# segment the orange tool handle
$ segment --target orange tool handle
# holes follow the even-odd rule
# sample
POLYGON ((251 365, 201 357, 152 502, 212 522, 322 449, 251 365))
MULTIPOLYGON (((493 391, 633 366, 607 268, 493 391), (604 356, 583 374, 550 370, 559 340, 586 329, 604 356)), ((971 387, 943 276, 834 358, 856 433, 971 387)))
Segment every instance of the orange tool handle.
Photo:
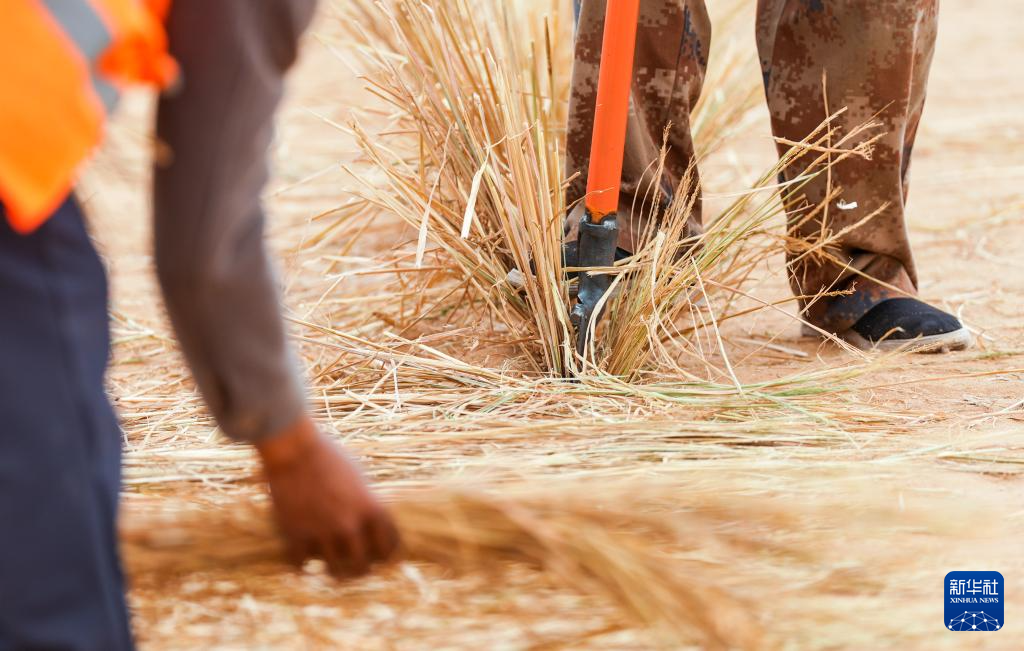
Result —
POLYGON ((618 208, 633 71, 640 0, 608 0, 606 11, 588 177, 586 205, 593 223, 600 223, 605 216, 615 212, 618 208))

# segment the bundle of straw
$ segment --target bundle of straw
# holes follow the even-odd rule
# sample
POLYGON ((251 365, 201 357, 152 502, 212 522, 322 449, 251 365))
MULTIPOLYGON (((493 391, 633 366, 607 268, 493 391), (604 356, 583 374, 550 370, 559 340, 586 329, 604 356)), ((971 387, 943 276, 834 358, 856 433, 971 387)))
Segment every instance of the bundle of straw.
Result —
MULTIPOLYGON (((718 587, 701 562, 675 560, 660 550, 686 532, 685 546, 693 549, 713 542, 732 547, 777 550, 775 543, 758 538, 754 527, 746 541, 715 531, 723 520, 736 515, 734 508, 705 507, 682 514, 665 512, 664 504, 672 498, 666 485, 657 490, 648 485, 636 492, 614 491, 615 499, 599 507, 582 487, 499 497, 478 491, 441 489, 411 492, 397 496, 392 507, 402 533, 405 559, 435 563, 458 570, 493 572, 506 562, 523 563, 549 573, 567 586, 611 599, 631 622, 649 628, 668 649, 694 643, 708 649, 765 649, 768 642, 755 614, 746 603, 718 587), (661 502, 662 508, 651 510, 653 502, 661 502)), ((266 509, 249 505, 226 509, 176 508, 165 505, 160 512, 128 511, 122 531, 123 552, 130 575, 175 577, 191 572, 285 562, 284 550, 266 509)), ((769 517, 763 510, 757 519, 769 517)))
POLYGON ((536 354, 541 368, 563 372, 572 363, 567 289, 563 281, 561 253, 562 216, 565 208, 560 143, 565 117, 558 97, 564 93, 565 62, 554 61, 554 31, 562 41, 572 18, 557 11, 548 22, 531 17, 531 3, 453 0, 428 4, 411 0, 396 0, 371 9, 394 28, 386 42, 377 41, 371 33, 359 32, 376 72, 368 77, 370 89, 396 109, 395 126, 386 130, 405 134, 397 143, 371 135, 357 125, 355 131, 359 144, 387 180, 386 188, 367 187, 368 199, 408 220, 418 231, 416 261, 421 265, 428 240, 443 249, 464 283, 508 325, 514 336, 527 341, 531 360, 536 354), (505 280, 511 268, 528 269, 533 265, 538 271, 523 295, 505 280))
MULTIPOLYGON (((918 495, 915 506, 896 505, 879 485, 902 484, 907 477, 880 475, 871 482, 877 493, 872 495, 863 481, 839 468, 821 475, 789 474, 752 483, 745 473, 690 472, 685 480, 670 474, 641 481, 595 477, 571 482, 552 480, 503 484, 499 493, 463 485, 395 492, 388 497, 402 535, 404 560, 436 564, 460 573, 492 574, 519 564, 544 572, 565 587, 615 603, 626 623, 649 631, 652 640, 674 650, 691 644, 706 649, 772 649, 785 639, 814 639, 817 630, 857 630, 857 621, 814 622, 812 618, 831 612, 827 599, 879 593, 917 572, 912 556, 925 545, 948 545, 954 532, 962 541, 964 533, 936 515, 934 505, 918 495), (903 550, 889 546, 885 538, 896 530, 917 543, 903 550), (853 517, 859 524, 854 538, 846 522, 853 517), (792 613, 802 613, 806 620, 790 620, 792 613), (777 485, 787 486, 788 492, 780 495, 777 485)), ((164 502, 158 510, 137 506, 128 510, 122 530, 123 551, 130 575, 146 578, 148 585, 194 572, 244 570, 258 564, 285 563, 285 553, 265 506, 254 506, 251 500, 227 507, 164 502)))

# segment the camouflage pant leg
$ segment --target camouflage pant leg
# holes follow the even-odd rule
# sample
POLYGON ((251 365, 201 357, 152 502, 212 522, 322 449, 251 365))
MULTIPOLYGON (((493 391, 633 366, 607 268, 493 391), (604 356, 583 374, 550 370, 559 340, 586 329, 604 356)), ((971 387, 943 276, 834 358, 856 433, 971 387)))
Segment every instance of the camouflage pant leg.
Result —
MULTIPOLYGON (((849 159, 837 165, 830 174, 833 187, 843 188, 841 199, 829 207, 827 229, 836 234, 878 211, 871 221, 839 237, 832 252, 843 265, 812 257, 792 269, 791 284, 798 295, 812 295, 824 290, 856 289, 853 295, 810 302, 805 315, 811 321, 834 332, 846 329, 881 299, 915 292, 916 278, 903 218, 910 156, 922 109, 937 26, 938 0, 759 0, 757 34, 774 134, 800 142, 839 107, 849 107, 833 124, 841 134, 873 118, 880 120, 886 133, 876 145, 873 160, 849 159), (822 86, 823 72, 827 74, 828 108, 822 86)), ((701 91, 712 30, 702 0, 642 0, 631 108, 619 212, 630 217, 618 244, 631 251, 643 224, 632 207, 647 197, 665 128, 669 125, 665 186, 673 190, 694 158, 688 116, 701 91)), ((604 0, 581 0, 579 12, 567 146, 567 172, 579 175, 570 186, 569 201, 584 197, 605 7, 604 0)), ((788 205, 794 226, 802 220, 807 206, 822 203, 829 187, 824 174, 804 186, 805 202, 788 205)), ((822 232, 821 219, 806 222, 792 234, 811 239, 822 232)), ((700 219, 699 209, 691 218, 691 230, 699 233, 700 219)), ((581 211, 577 209, 569 218, 570 238, 581 211)))
MULTIPOLYGON (((670 196, 684 176, 694 157, 689 115, 701 92, 710 44, 711 26, 702 0, 641 0, 636 55, 619 212, 620 234, 619 246, 632 252, 645 224, 640 215, 648 213, 657 163, 666 136, 668 149, 662 186, 665 195, 670 196)), ((606 5, 605 0, 581 0, 577 5, 578 19, 568 125, 566 165, 569 176, 578 175, 570 185, 567 201, 578 204, 568 220, 569 239, 575 239, 575 226, 582 213, 581 200, 585 194, 606 5)), ((699 201, 691 221, 691 231, 700 232, 699 201)))
MULTIPOLYGON (((836 110, 845 106, 848 110, 833 123, 843 133, 874 118, 882 122, 885 134, 875 147, 871 161, 851 157, 832 168, 831 187, 841 189, 841 196, 828 207, 826 230, 836 234, 878 211, 877 216, 838 238, 831 262, 820 258, 802 260, 791 269, 791 284, 797 295, 812 295, 822 290, 854 289, 856 293, 806 304, 806 319, 831 331, 844 331, 879 301, 916 292, 916 278, 904 217, 910 155, 924 103, 927 79, 936 37, 938 0, 759 0, 757 36, 774 135, 799 142, 836 110), (828 82, 823 90, 823 72, 828 82)), ((793 234, 812 240, 822 232, 823 214, 800 225, 807 207, 823 202, 828 191, 828 180, 823 174, 804 187, 805 201, 789 205, 793 234)))

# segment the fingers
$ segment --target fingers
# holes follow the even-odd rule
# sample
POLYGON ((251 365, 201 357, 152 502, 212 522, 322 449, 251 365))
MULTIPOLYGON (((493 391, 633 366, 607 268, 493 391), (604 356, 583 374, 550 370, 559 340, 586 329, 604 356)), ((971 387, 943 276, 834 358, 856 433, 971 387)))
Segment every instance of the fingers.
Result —
POLYGON ((299 568, 310 558, 319 558, 324 560, 331 574, 340 578, 360 576, 368 572, 373 564, 385 561, 393 555, 399 544, 399 534, 389 514, 380 507, 371 507, 365 511, 362 517, 347 517, 312 527, 281 527, 286 546, 287 559, 299 568))
POLYGON ((291 534, 285 534, 286 546, 286 555, 289 562, 299 568, 301 568, 305 561, 309 558, 316 555, 316 548, 310 539, 291 534))
POLYGON ((328 570, 332 575, 338 578, 351 578, 363 575, 369 571, 370 561, 367 555, 368 546, 357 525, 346 522, 339 522, 330 530, 324 531, 318 540, 319 554, 327 564, 328 570))
POLYGON ((326 533, 319 537, 317 555, 324 559, 331 574, 340 578, 348 578, 360 576, 369 572, 373 564, 385 561, 393 555, 399 544, 399 535, 393 522, 384 510, 376 510, 358 525, 339 523, 333 533, 326 533))
POLYGON ((347 549, 347 544, 343 539, 334 537, 328 531, 318 540, 319 553, 318 555, 324 560, 327 566, 329 573, 337 578, 346 578, 351 575, 348 568, 347 549))
POLYGON ((346 576, 361 576, 369 571, 371 561, 368 557, 368 544, 363 534, 363 528, 357 524, 345 526, 342 537, 348 554, 347 561, 346 576))
POLYGON ((388 513, 383 510, 379 510, 368 519, 366 526, 367 538, 372 546, 373 557, 375 561, 386 561, 395 553, 400 543, 400 537, 396 525, 388 513))

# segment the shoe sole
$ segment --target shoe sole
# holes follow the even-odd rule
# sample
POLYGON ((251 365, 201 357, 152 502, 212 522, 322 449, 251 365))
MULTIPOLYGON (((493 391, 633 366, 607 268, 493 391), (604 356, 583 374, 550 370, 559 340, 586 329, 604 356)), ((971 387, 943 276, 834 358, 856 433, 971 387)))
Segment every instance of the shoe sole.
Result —
MULTIPOLYGON (((868 340, 852 329, 836 336, 861 350, 867 351, 886 352, 901 351, 905 352, 938 354, 969 349, 973 342, 973 336, 967 328, 963 327, 957 330, 942 334, 919 337, 911 340, 901 339, 891 339, 875 342, 868 340)), ((820 333, 805 325, 802 329, 803 336, 822 338, 820 333)))

